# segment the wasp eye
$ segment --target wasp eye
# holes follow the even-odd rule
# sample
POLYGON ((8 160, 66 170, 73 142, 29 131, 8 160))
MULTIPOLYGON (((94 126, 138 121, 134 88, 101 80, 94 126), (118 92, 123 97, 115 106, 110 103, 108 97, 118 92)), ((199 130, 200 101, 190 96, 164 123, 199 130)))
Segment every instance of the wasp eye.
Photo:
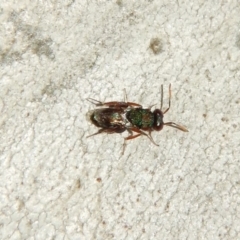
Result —
POLYGON ((158 114, 156 118, 156 126, 160 126, 162 122, 162 117, 158 114))
POLYGON ((154 130, 159 131, 163 128, 163 113, 160 111, 162 110, 156 109, 154 111, 154 130))

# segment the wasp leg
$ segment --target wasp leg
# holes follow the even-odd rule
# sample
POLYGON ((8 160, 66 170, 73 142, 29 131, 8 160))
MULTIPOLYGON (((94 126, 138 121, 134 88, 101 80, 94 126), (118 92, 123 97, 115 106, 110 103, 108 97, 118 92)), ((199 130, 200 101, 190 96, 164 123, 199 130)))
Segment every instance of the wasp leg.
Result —
POLYGON ((87 138, 103 133, 111 134, 116 133, 121 133, 125 131, 126 130, 125 127, 118 126, 114 128, 102 128, 97 132, 91 135, 87 136, 87 138))
POLYGON ((178 129, 185 132, 188 132, 188 130, 184 127, 173 122, 166 122, 168 123, 164 123, 164 125, 170 126, 174 128, 178 129))
POLYGON ((132 102, 125 102, 129 105, 127 106, 135 107, 142 108, 142 105, 132 102))
MULTIPOLYGON (((122 156, 124 154, 126 146, 126 140, 129 140, 126 138, 124 138, 123 148, 122 151, 122 156)), ((131 130, 127 128, 126 130, 128 131, 130 135, 128 137, 132 136, 133 134, 131 130)))
POLYGON ((152 134, 148 134, 139 129, 135 127, 132 127, 128 129, 129 132, 129 130, 137 133, 139 134, 133 135, 132 134, 125 138, 125 140, 130 140, 138 137, 142 135, 143 135, 147 136, 152 143, 157 146, 159 146, 159 145, 155 143, 151 135, 152 134))
POLYGON ((148 108, 150 111, 152 107, 156 105, 157 104, 154 104, 150 106, 148 108))
POLYGON ((111 107, 114 108, 124 108, 133 107, 142 108, 142 105, 132 102, 121 102, 113 101, 111 102, 106 102, 102 105, 97 105, 100 106, 107 106, 111 108, 111 107))
POLYGON ((127 93, 125 87, 124 90, 124 102, 128 102, 127 93))
POLYGON ((102 102, 92 98, 87 98, 87 100, 96 106, 104 106, 104 102, 102 102))
POLYGON ((129 131, 129 136, 125 138, 124 139, 123 147, 122 154, 123 155, 125 151, 126 145, 126 141, 129 140, 130 140, 142 135, 141 133, 134 135, 133 136, 132 128, 127 128, 128 133, 129 131))
POLYGON ((156 146, 160 146, 159 145, 155 143, 153 139, 151 134, 152 132, 153 131, 149 130, 149 136, 152 140, 152 141, 156 146))
POLYGON ((96 106, 107 106, 111 108, 125 108, 129 107, 129 106, 142 108, 142 105, 132 102, 120 102, 116 101, 106 102, 102 102, 91 98, 87 98, 88 101, 92 103, 96 106))
POLYGON ((104 130, 106 129, 100 129, 99 131, 86 137, 87 138, 100 134, 106 131, 104 130))
MULTIPOLYGON (((171 83, 169 86, 169 105, 168 108, 162 113, 164 114, 168 112, 171 106, 171 83)), ((161 101, 161 110, 162 108, 162 99, 161 101)), ((162 91, 162 98, 163 96, 163 90, 162 91)), ((161 88, 163 89, 163 87, 161 88)))
POLYGON ((124 137, 124 141, 122 150, 122 154, 123 156, 125 151, 126 145, 126 139, 124 137))
POLYGON ((124 139, 126 140, 130 140, 138 137, 142 135, 141 132, 140 134, 132 135, 129 136, 124 139))

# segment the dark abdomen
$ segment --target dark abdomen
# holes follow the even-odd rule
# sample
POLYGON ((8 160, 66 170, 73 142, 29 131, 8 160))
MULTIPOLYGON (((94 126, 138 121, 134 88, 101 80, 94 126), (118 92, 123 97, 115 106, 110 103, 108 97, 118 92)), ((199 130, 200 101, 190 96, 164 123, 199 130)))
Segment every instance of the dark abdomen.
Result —
POLYGON ((124 113, 122 109, 110 108, 103 108, 101 109, 97 109, 92 112, 90 116, 90 119, 93 124, 98 127, 103 128, 113 128, 120 125, 124 125, 124 120, 123 122, 122 114, 124 113))

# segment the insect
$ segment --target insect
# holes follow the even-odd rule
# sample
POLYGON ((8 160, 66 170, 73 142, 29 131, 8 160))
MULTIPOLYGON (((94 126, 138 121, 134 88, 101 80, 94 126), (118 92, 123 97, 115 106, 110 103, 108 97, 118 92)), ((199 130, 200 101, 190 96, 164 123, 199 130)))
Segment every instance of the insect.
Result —
POLYGON ((152 143, 158 146, 153 139, 151 135, 152 131, 161 131, 164 125, 172 127, 180 130, 185 132, 189 132, 186 128, 180 125, 173 122, 168 122, 164 123, 163 120, 164 115, 168 112, 171 106, 171 83, 169 86, 169 104, 168 108, 164 111, 162 111, 163 103, 163 85, 161 85, 161 105, 160 109, 156 109, 153 111, 151 111, 152 106, 148 108, 143 108, 140 104, 132 102, 128 102, 125 95, 125 102, 112 101, 110 102, 103 102, 90 98, 86 99, 97 107, 101 107, 96 109, 89 112, 88 115, 92 123, 100 129, 95 133, 87 137, 89 137, 103 133, 111 134, 114 133, 121 133, 127 130, 129 134, 126 138, 125 136, 124 146, 125 148, 125 141, 136 138, 143 135, 149 138, 152 143))

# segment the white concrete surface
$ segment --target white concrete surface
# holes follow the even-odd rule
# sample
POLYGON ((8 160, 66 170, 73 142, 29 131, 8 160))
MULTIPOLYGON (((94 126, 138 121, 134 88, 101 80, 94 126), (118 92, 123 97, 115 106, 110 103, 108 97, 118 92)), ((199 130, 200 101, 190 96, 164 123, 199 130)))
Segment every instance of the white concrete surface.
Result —
POLYGON ((0 5, 0 191, 0 239, 88 239, 144 239, 240 239, 240 122, 240 5, 239 1, 158 1, 103 1, 26 1, 1 0, 0 5), (163 106, 167 107, 167 89, 172 82, 172 107, 165 117, 165 121, 172 121, 187 126, 190 133, 184 133, 169 127, 152 134, 159 147, 154 146, 145 136, 128 142, 124 156, 121 155, 123 140, 121 135, 101 135, 86 139, 98 129, 86 121, 85 114, 94 107, 85 98, 92 97, 101 100, 123 100, 123 89, 126 88, 129 100, 141 103, 145 106, 160 105, 160 85, 164 84, 165 94, 163 106), (158 39, 159 52, 154 53, 149 44, 154 39, 158 39))

